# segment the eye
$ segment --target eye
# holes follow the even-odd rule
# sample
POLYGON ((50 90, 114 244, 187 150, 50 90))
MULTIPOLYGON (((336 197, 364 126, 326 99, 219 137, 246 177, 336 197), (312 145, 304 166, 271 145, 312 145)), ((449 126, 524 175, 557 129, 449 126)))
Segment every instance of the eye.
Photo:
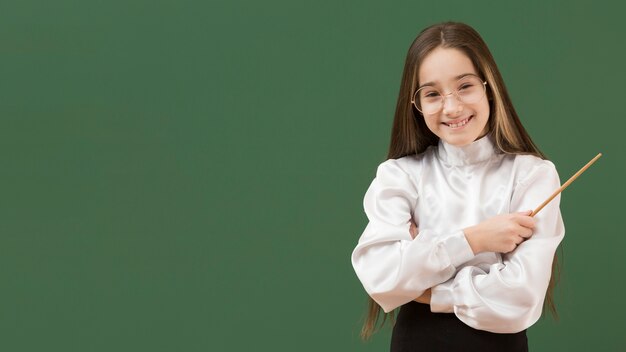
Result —
POLYGON ((466 83, 468 82, 461 84, 459 88, 457 89, 461 90, 468 89, 474 86, 474 84, 470 83, 466 83))
POLYGON ((426 90, 421 93, 422 98, 435 98, 439 96, 440 94, 438 91, 434 90, 426 90))

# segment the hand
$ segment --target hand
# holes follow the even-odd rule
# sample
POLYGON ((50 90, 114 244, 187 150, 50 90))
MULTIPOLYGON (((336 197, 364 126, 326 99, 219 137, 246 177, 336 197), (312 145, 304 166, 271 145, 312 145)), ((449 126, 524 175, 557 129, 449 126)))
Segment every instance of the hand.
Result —
POLYGON ((512 251, 523 241, 532 236, 535 223, 534 218, 529 215, 533 212, 531 211, 517 213, 503 214, 493 217, 476 225, 463 230, 463 231, 475 255, 481 252, 490 252, 507 253, 512 251))
POLYGON ((420 303, 429 304, 430 304, 431 298, 431 289, 429 288, 420 296, 413 301, 415 301, 420 303))
POLYGON ((413 239, 415 239, 419 233, 419 229, 413 220, 412 218, 410 221, 410 234, 413 239))

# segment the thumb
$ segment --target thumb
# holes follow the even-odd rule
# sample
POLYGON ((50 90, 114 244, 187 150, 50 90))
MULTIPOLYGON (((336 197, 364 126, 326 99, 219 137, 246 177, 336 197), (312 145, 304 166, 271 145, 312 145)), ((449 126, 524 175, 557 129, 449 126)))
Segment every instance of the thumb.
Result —
POLYGON ((529 215, 532 214, 533 210, 527 210, 525 211, 524 211, 517 213, 523 215, 527 216, 531 216, 529 215))

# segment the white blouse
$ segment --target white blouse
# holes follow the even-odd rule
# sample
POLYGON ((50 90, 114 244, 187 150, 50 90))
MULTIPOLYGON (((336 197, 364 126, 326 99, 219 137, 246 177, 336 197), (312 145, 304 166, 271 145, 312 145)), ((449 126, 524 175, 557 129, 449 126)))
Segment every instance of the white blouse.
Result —
POLYGON ((561 185, 553 163, 530 155, 512 155, 495 152, 493 138, 489 135, 463 147, 457 147, 440 141, 438 147, 429 147, 424 153, 385 161, 378 168, 376 176, 364 196, 364 209, 369 221, 352 254, 352 264, 367 293, 387 312, 419 297, 427 288, 432 288, 431 311, 453 313, 462 321, 473 328, 499 333, 514 333, 526 329, 539 319, 551 274, 553 256, 564 235, 564 227, 560 213, 558 196, 536 215, 533 235, 508 254, 487 252, 474 255, 462 230, 499 214, 531 210, 537 207, 561 185), (413 240, 409 231, 411 218, 415 220, 420 233, 413 240))

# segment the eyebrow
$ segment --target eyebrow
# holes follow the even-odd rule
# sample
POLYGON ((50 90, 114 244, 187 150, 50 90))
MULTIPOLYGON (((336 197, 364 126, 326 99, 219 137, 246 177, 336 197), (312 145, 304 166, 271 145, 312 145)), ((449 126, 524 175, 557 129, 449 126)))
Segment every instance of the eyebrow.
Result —
MULTIPOLYGON (((458 80, 467 76, 472 75, 477 76, 476 74, 472 73, 464 73, 454 77, 457 81, 458 80)), ((417 89, 419 89, 426 86, 435 86, 435 83, 437 82, 432 81, 431 82, 427 82, 419 86, 417 89)))

